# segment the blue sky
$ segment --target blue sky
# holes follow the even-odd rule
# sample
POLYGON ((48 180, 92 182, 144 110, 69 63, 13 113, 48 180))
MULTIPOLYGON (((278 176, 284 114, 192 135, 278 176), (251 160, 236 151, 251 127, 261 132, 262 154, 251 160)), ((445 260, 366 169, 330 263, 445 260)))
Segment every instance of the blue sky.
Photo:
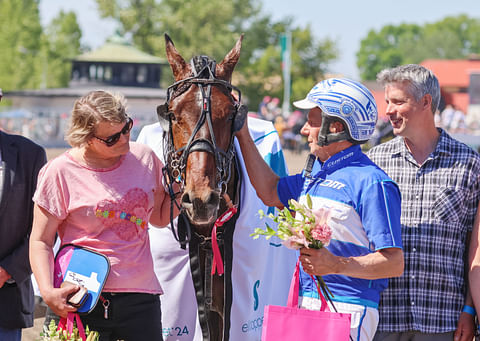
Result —
MULTIPOLYGON (((478 0, 403 0, 399 1, 383 0, 368 0, 364 1, 350 0, 335 0, 331 1, 319 0, 261 0, 264 12, 272 15, 275 20, 288 16, 293 17, 296 25, 304 27, 309 24, 317 39, 328 37, 336 41, 340 54, 338 61, 331 65, 331 71, 335 73, 341 73, 348 77, 359 79, 355 55, 360 46, 360 42, 371 29, 378 30, 388 24, 412 23, 421 24, 437 21, 447 16, 454 16, 465 13, 471 17, 480 18, 480 4, 478 0)), ((40 11, 42 24, 47 24, 62 9, 75 11, 83 32, 82 43, 93 48, 100 46, 115 31, 115 25, 112 20, 98 19, 95 0, 40 0, 40 11)))

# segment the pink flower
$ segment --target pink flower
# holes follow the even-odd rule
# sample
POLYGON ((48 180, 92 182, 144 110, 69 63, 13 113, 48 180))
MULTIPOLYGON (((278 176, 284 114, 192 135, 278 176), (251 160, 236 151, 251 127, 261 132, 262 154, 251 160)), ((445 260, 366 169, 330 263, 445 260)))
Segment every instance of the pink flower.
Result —
POLYGON ((323 225, 317 225, 312 229, 311 234, 314 239, 321 241, 324 246, 327 246, 329 243, 331 238, 332 232, 329 226, 325 224, 323 225))
POLYGON ((302 247, 308 247, 309 244, 306 238, 302 233, 301 235, 295 234, 291 236, 290 236, 281 243, 288 248, 297 250, 301 248, 302 247))
POLYGON ((330 217, 330 210, 324 208, 320 208, 320 209, 313 211, 312 211, 315 217, 315 221, 316 225, 326 225, 327 222, 330 217))
POLYGON ((299 249, 303 246, 299 244, 292 240, 293 239, 288 238, 288 239, 282 241, 282 244, 286 247, 290 249, 298 250, 299 249))
MULTIPOLYGON (((276 236, 282 240, 282 244, 287 247, 293 249, 298 249, 303 247, 310 248, 319 249, 329 244, 332 235, 332 231, 328 223, 331 211, 329 209, 323 208, 316 210, 312 210, 312 201, 308 193, 306 196, 306 204, 301 204, 294 200, 289 200, 289 207, 279 211, 277 218, 272 215, 267 216, 279 225, 277 231, 267 225, 267 229, 256 228, 254 233, 251 234, 252 237, 257 238, 261 235, 268 237, 276 236)), ((262 217, 267 217, 262 210, 260 212, 262 217)))
POLYGON ((315 219, 315 225, 311 231, 311 234, 314 239, 321 241, 324 246, 328 245, 331 239, 332 231, 329 225, 327 225, 327 222, 330 217, 330 211, 322 208, 313 212, 315 219))

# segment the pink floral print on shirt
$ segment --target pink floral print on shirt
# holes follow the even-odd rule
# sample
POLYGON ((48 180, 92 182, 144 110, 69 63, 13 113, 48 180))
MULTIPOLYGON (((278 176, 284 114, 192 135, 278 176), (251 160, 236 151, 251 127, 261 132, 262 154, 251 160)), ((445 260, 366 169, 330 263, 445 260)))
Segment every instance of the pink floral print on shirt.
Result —
POLYGON ((112 228, 115 233, 122 239, 126 241, 134 240, 134 238, 138 238, 145 239, 147 235, 148 211, 148 196, 141 188, 135 188, 128 191, 126 195, 118 202, 114 202, 110 200, 103 200, 98 203, 95 212, 96 216, 101 219, 104 226, 112 228))

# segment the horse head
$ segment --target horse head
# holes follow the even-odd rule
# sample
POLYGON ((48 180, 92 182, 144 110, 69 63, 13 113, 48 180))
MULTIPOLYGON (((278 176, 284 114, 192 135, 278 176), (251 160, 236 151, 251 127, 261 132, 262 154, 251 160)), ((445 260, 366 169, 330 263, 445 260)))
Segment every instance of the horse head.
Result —
POLYGON ((218 215, 220 202, 225 193, 230 176, 232 162, 234 153, 233 138, 235 131, 241 128, 247 115, 247 107, 240 104, 241 98, 240 91, 230 83, 233 71, 239 59, 243 34, 238 40, 235 45, 219 64, 208 56, 195 56, 188 64, 177 50, 169 36, 165 35, 167 58, 173 72, 175 83, 167 89, 167 102, 157 108, 160 123, 168 135, 168 148, 165 159, 171 178, 180 183, 183 190, 181 204, 191 223, 199 227, 207 227, 212 225, 218 215))

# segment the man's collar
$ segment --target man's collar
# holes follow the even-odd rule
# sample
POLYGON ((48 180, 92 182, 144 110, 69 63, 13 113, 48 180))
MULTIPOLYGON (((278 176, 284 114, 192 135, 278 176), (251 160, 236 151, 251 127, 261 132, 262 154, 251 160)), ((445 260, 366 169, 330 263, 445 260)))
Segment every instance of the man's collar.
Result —
MULTIPOLYGON (((432 154, 433 158, 438 155, 443 154, 449 155, 451 152, 448 147, 450 143, 449 142, 449 137, 447 133, 441 128, 436 127, 440 134, 437 144, 432 154)), ((396 137, 393 143, 392 152, 393 155, 401 155, 405 156, 411 153, 410 152, 407 147, 405 141, 403 137, 396 137)))
POLYGON ((323 163, 322 170, 334 170, 343 167, 347 163, 349 163, 358 158, 362 153, 360 145, 353 145, 339 152, 332 156, 327 160, 323 163))
POLYGON ((436 128, 440 131, 440 135, 436 148, 434 152, 435 155, 440 154, 444 154, 449 155, 451 154, 451 150, 449 147, 451 138, 449 136, 442 128, 436 128))

